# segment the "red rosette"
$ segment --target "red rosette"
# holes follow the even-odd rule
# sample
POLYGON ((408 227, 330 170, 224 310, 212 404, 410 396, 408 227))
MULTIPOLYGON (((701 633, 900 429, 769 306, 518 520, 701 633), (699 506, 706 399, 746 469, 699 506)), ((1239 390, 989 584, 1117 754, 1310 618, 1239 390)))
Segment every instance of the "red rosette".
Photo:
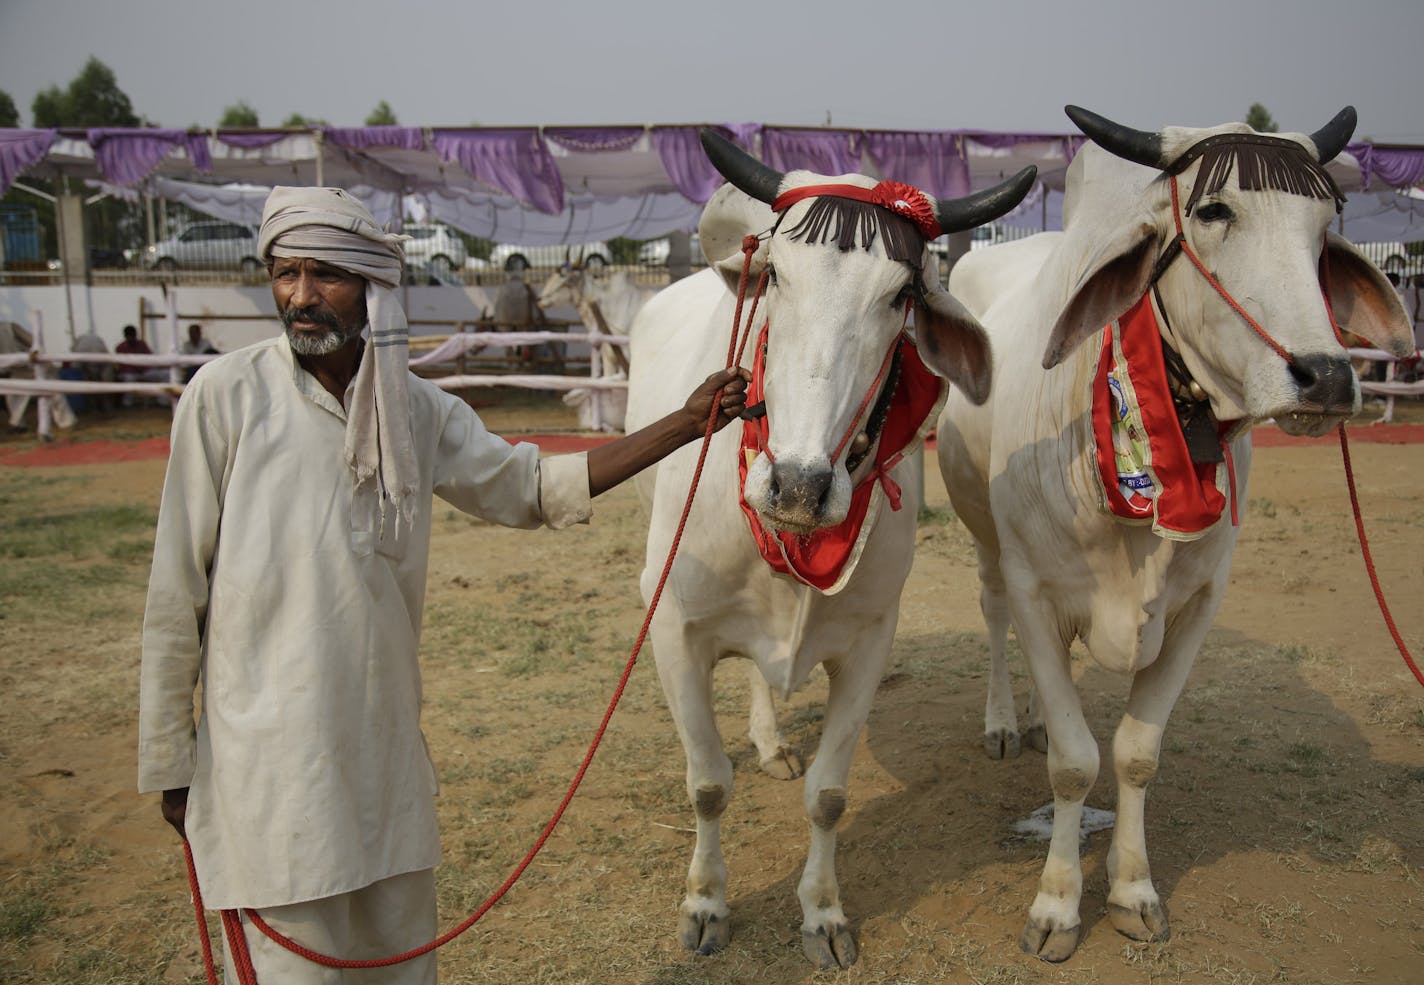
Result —
POLYGON ((876 185, 873 191, 876 204, 911 220, 928 240, 937 238, 942 232, 936 217, 934 205, 926 195, 917 188, 897 181, 885 180, 876 185))

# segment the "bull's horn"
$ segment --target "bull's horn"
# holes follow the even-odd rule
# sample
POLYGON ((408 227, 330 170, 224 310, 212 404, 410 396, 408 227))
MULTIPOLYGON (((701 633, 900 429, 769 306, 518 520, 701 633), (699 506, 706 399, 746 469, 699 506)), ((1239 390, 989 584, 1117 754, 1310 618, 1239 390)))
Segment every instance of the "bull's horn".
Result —
POLYGON ((1114 122, 1102 116, 1077 106, 1066 105, 1065 112, 1076 126, 1093 141, 1116 156, 1158 170, 1164 170, 1171 162, 1164 159, 1163 141, 1161 133, 1136 130, 1114 122))
POLYGON ((1330 162, 1342 151, 1352 135, 1357 125, 1357 115, 1354 107, 1347 105, 1325 126, 1310 136, 1317 150, 1318 161, 1322 164, 1330 162))
POLYGON ((1030 191, 1036 179, 1036 166, 1028 166, 1009 179, 991 188, 961 198, 936 202, 936 218, 943 233, 950 233, 964 231, 993 220, 1014 209, 1030 191))
POLYGON ((777 196, 784 174, 762 163, 716 131, 711 128, 702 128, 700 135, 702 144, 708 158, 720 174, 746 194, 767 204, 772 204, 777 196))

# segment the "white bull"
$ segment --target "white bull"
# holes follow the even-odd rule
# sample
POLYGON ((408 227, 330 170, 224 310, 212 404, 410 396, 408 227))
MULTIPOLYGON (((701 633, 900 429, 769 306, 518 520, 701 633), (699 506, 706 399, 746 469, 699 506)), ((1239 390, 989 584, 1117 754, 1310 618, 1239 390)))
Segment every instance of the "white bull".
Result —
POLYGON ((1028 739, 1041 748, 1045 725, 1055 822, 1049 852, 1021 940, 1023 950, 1054 962, 1071 956, 1080 934, 1079 826, 1085 798, 1098 776, 1099 756, 1071 677, 1068 647, 1076 636, 1104 668, 1133 675, 1130 694, 1111 749, 1119 812, 1107 861, 1109 918, 1118 930, 1136 941, 1168 937, 1168 917, 1150 877, 1143 818, 1146 786, 1157 770, 1163 729, 1221 600, 1239 527, 1232 520, 1246 499, 1251 424, 1272 418, 1287 432, 1320 435, 1359 409, 1359 390, 1322 299, 1324 290, 1342 327, 1402 353, 1410 345, 1401 306, 1385 278, 1351 245, 1329 231, 1340 196, 1320 167, 1343 147, 1355 125, 1349 109, 1316 134, 1261 137, 1243 125, 1138 133, 1071 106, 1068 113, 1099 145, 1086 145, 1069 168, 1064 231, 974 253, 956 267, 949 286, 990 332, 995 362, 994 393, 982 407, 952 393, 940 418, 939 456, 950 498, 977 545, 992 664, 984 738, 991 756, 1017 755, 1020 741, 1003 649, 1010 620, 1027 657, 1036 693, 1028 739), (1166 517, 1165 472, 1149 471, 1158 495, 1135 526, 1105 511, 1109 486, 1099 461, 1092 409, 1105 330, 1140 301, 1158 314, 1158 325, 1137 333, 1143 351, 1178 366, 1161 433, 1195 431, 1223 462, 1200 465, 1219 499, 1220 519, 1189 530, 1166 517), (1173 256, 1179 221, 1187 249, 1173 256))
MULTIPOLYGON (((663 290, 642 311, 634 328, 628 424, 631 429, 656 419, 681 400, 687 382, 726 364, 745 235, 761 235, 750 277, 766 269, 771 279, 760 308, 771 324, 765 349, 766 449, 751 457, 744 495, 768 528, 802 534, 838 524, 847 514, 853 482, 875 466, 867 453, 855 476, 834 452, 841 438, 870 429, 860 413, 913 302, 920 357, 937 372, 982 400, 989 384, 990 365, 980 325, 935 284, 920 281, 927 251, 918 228, 888 209, 869 205, 859 217, 823 231, 859 230, 840 246, 796 227, 824 197, 808 198, 784 209, 781 223, 768 205, 780 192, 834 182, 826 210, 862 205, 838 193, 847 186, 863 191, 877 183, 857 174, 832 179, 798 171, 782 176, 713 135, 703 135, 711 160, 741 190, 725 185, 703 212, 700 239, 713 267, 663 290), (899 249, 885 246, 897 229, 899 249)), ((754 690, 752 735, 764 763, 786 762, 767 687, 788 696, 824 664, 830 687, 819 750, 805 777, 804 810, 810 822, 810 854, 797 891, 803 910, 803 946, 809 958, 823 968, 850 965, 858 954, 842 908, 833 862, 836 826, 847 804, 847 776, 894 635, 899 596, 911 564, 917 512, 907 466, 895 464, 887 476, 906 488, 906 501, 898 512, 886 506, 866 521, 868 530, 858 564, 835 595, 775 573, 761 557, 740 505, 738 462, 743 428, 726 428, 714 438, 675 564, 650 632, 660 679, 687 756, 686 789, 695 812, 697 840, 679 913, 678 940, 703 954, 722 948, 730 938, 726 869, 718 829, 734 785, 712 707, 712 673, 718 660, 738 656, 753 661, 763 681, 754 690)), ((652 507, 642 592, 651 597, 677 527, 699 450, 694 445, 668 458, 642 480, 652 507)), ((1032 183, 1032 172, 966 200, 937 203, 923 197, 945 230, 970 228, 1010 209, 1032 183)), ((869 435, 850 444, 857 453, 874 451, 869 435)))

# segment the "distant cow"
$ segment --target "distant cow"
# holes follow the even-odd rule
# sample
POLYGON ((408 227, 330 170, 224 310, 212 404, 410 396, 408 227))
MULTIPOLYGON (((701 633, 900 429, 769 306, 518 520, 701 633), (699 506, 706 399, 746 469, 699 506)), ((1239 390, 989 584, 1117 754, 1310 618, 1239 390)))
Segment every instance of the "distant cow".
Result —
MULTIPOLYGON (((713 134, 703 134, 709 156, 729 181, 710 201, 700 222, 701 243, 713 267, 666 288, 642 309, 633 329, 628 427, 644 426, 680 403, 689 386, 726 362, 744 238, 752 236, 751 279, 766 271, 769 285, 754 327, 767 333, 748 348, 747 361, 765 369, 752 388, 764 401, 765 419, 720 432, 713 440, 683 540, 650 634, 660 678, 687 757, 687 792, 695 812, 697 837, 678 921, 678 938, 687 948, 710 954, 730 940, 726 868, 720 846, 720 820, 732 794, 733 774, 714 718, 711 688, 714 667, 723 657, 747 657, 761 671, 753 692, 752 735, 763 763, 785 766, 790 759, 775 725, 768 686, 785 696, 799 688, 818 664, 825 666, 830 688, 819 750, 806 775, 803 802, 812 840, 799 888, 804 952, 821 967, 850 966, 858 954, 841 903, 834 863, 836 827, 846 807, 849 764, 889 653, 900 595, 913 555, 917 508, 909 465, 880 457, 901 395, 924 402, 898 441, 912 451, 930 425, 944 389, 919 360, 979 400, 989 391, 990 365, 982 328, 926 273, 926 235, 970 228, 1012 209, 1032 184, 1031 168, 1006 184, 963 200, 937 203, 913 189, 854 175, 829 178, 802 171, 778 174, 713 134), (799 553, 814 533, 850 529, 845 568, 825 570, 799 553), (901 333, 912 308, 918 351, 901 333), (859 536, 845 524, 854 509, 866 516, 859 536), (767 557, 781 558, 786 574, 774 572, 767 557)), ((689 445, 642 478, 653 499, 642 592, 651 596, 677 526, 699 450, 689 445)))
MULTIPOLYGON (((637 314, 656 291, 636 283, 626 270, 602 277, 579 265, 565 264, 547 280, 538 298, 538 304, 543 309, 570 307, 577 309, 590 330, 595 329, 593 313, 588 306, 596 303, 604 325, 613 335, 628 335, 637 314)), ((626 410, 626 390, 604 390, 603 394, 602 423, 612 430, 623 430, 626 410)), ((600 350, 603 376, 610 379, 626 379, 627 360, 623 349, 605 343, 600 350)), ((590 389, 581 388, 565 394, 564 403, 580 408, 580 419, 584 422, 583 408, 592 396, 590 389)))
POLYGON ((939 457, 951 501, 976 541, 993 666, 986 710, 985 742, 992 756, 1016 755, 1020 741, 1003 653, 1010 620, 1028 660, 1042 719, 1029 722, 1031 742, 1046 740, 1055 813, 1051 847, 1020 943, 1025 951, 1054 962, 1071 956, 1080 935, 1078 830, 1085 798, 1098 776, 1099 757, 1071 676, 1069 644, 1079 637, 1098 664, 1133 676, 1127 707, 1112 744, 1118 815, 1107 863, 1109 915, 1116 929, 1134 940, 1166 939, 1169 919, 1151 879, 1144 833, 1145 789, 1157 770, 1163 730, 1224 592, 1250 465, 1250 427, 1269 418, 1291 434, 1322 435, 1359 409, 1359 387, 1330 321, 1403 354, 1412 348, 1402 307, 1383 275, 1330 228, 1343 199, 1323 167, 1347 143, 1356 119, 1349 108, 1316 134, 1259 135, 1243 124, 1139 133, 1070 106, 1069 116, 1095 141, 1078 154, 1068 171, 1064 231, 974 252, 955 267, 949 285, 990 332, 995 362, 994 392, 983 406, 952 393, 939 420, 939 457))

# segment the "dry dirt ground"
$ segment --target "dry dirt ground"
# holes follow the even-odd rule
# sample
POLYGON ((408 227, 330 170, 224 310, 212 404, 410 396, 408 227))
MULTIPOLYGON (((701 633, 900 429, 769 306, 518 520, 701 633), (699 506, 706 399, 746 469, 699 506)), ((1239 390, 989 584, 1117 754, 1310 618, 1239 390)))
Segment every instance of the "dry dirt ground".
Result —
MULTIPOLYGON (((735 930, 727 951, 705 959, 682 952, 672 936, 692 841, 681 752, 645 653, 579 795, 552 839, 509 896, 441 954, 442 981, 490 983, 972 982, 977 983, 1404 983, 1424 980, 1424 697, 1388 637, 1360 561, 1337 444, 1328 438, 1309 447, 1258 449, 1242 540, 1221 614, 1171 721, 1146 817, 1155 878, 1173 920, 1170 942, 1138 945, 1118 935, 1104 915, 1106 834, 1091 835, 1084 850, 1083 942, 1070 962, 1052 967, 1020 954, 1016 942, 1046 847, 1011 835, 1009 824, 1050 800, 1042 755, 992 763, 980 751, 986 651, 971 547, 931 469, 918 547, 891 661, 853 763, 850 807, 840 827, 839 876, 862 956, 849 972, 815 972, 801 957, 795 889, 808 839, 798 783, 762 776, 746 734, 741 670, 718 674, 719 708, 738 784, 723 825, 735 930)), ((162 460, 53 468, 7 467, 0 453, 0 790, 0 982, 200 982, 202 970, 179 846, 151 798, 133 792, 139 630, 162 460)), ((630 488, 600 499, 594 524, 562 533, 505 531, 437 506, 424 643, 427 735, 440 776, 444 861, 438 871, 443 927, 458 923, 502 881, 536 837, 572 776, 622 668, 642 615, 635 583, 643 554, 639 504, 630 488)), ((1424 650, 1424 444, 1351 446, 1375 558, 1402 633, 1415 655, 1424 650)), ((1077 666, 1090 720, 1106 754, 1126 684, 1080 655, 1077 666)), ((507 434, 573 426, 562 405, 529 400, 487 408, 492 427, 507 434)), ((814 752, 826 679, 820 675, 779 711, 784 730, 807 752, 814 752)), ((135 413, 93 433, 135 439, 163 433, 161 417, 135 413)), ((1088 804, 1110 810, 1115 796, 1105 768, 1088 804)), ((12 437, 0 452, 34 444, 12 437)))

